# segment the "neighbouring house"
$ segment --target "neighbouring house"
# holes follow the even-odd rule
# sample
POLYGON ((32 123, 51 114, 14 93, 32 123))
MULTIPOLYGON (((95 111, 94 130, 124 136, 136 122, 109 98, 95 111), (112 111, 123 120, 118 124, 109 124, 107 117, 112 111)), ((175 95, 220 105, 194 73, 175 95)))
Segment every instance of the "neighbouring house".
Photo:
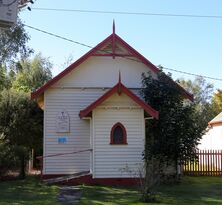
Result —
POLYGON ((198 149, 203 150, 222 150, 222 112, 220 113, 208 123, 208 125, 206 133, 205 133, 200 141, 200 144, 198 145, 198 149))
MULTIPOLYGON (((83 56, 43 86, 36 91, 32 93, 32 99, 37 99, 38 103, 44 111, 44 135, 43 170, 43 178, 48 178, 76 173, 82 175, 89 172, 88 176, 82 176, 74 179, 84 183, 121 184, 129 184, 134 182, 135 175, 134 174, 142 164, 142 152, 144 151, 145 137, 145 112, 151 117, 158 119, 159 113, 149 105, 144 102, 140 95, 142 73, 149 73, 154 79, 160 70, 115 33, 115 25, 113 25, 113 33, 83 56)), ((186 98, 192 99, 192 95, 181 88, 181 91, 186 98)))

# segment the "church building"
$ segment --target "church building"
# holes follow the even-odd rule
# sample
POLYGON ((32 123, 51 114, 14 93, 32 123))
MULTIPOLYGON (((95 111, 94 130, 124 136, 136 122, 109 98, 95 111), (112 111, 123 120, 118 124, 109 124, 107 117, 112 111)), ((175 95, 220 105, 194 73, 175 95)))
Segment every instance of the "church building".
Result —
MULTIPOLYGON (((58 176, 68 176, 76 173, 72 180, 76 180, 80 183, 103 184, 129 184, 133 183, 137 172, 143 165, 142 154, 144 150, 145 140, 145 116, 150 116, 148 121, 153 118, 159 119, 159 112, 144 102, 140 95, 142 75, 143 73, 152 75, 155 79, 160 70, 153 64, 115 33, 115 25, 113 25, 113 30, 112 34, 40 88, 32 93, 32 99, 36 99, 39 105, 44 111, 44 134, 43 155, 42 159, 43 165, 42 170, 43 178, 50 178, 58 176)), ((187 98, 192 99, 191 95, 181 88, 184 94, 187 98)))

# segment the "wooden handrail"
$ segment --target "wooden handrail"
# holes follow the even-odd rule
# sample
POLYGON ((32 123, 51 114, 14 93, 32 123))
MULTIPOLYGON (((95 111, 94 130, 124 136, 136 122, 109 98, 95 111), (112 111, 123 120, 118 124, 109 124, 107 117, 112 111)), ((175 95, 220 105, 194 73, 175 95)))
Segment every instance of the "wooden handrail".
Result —
POLYGON ((88 149, 84 150, 81 150, 72 152, 62 153, 54 154, 50 155, 40 156, 36 157, 36 159, 41 160, 41 159, 51 157, 60 156, 72 154, 75 154, 88 151, 92 151, 92 149, 88 149))
POLYGON ((72 154, 77 154, 82 152, 91 151, 93 150, 91 149, 87 149, 83 150, 75 151, 73 152, 61 153, 49 155, 41 156, 36 157, 36 160, 37 158, 40 162, 41 170, 41 179, 43 175, 43 159, 46 158, 58 156, 60 156, 72 154))

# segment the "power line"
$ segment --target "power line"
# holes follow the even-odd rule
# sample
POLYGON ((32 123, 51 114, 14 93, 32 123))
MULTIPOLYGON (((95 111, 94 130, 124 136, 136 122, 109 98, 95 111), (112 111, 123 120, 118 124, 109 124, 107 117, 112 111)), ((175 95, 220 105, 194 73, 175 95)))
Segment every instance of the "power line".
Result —
POLYGON ((61 39, 74 43, 85 47, 92 48, 94 47, 87 45, 83 43, 81 43, 77 41, 72 40, 62 36, 56 34, 50 33, 52 32, 48 32, 44 30, 34 27, 24 24, 23 25, 34 30, 47 34, 61 39))
POLYGON ((154 16, 171 17, 178 17, 195 18, 205 18, 218 19, 222 19, 222 15, 206 15, 188 14, 184 14, 166 13, 158 13, 140 12, 132 12, 118 11, 114 11, 96 10, 87 10, 73 9, 69 9, 51 8, 39 8, 35 7, 31 9, 33 10, 46 11, 67 12, 71 12, 86 13, 106 14, 110 14, 127 15, 131 15, 148 16, 154 16))
MULTIPOLYGON (((63 40, 65 40, 72 43, 86 47, 91 49, 95 47, 76 41, 72 40, 62 36, 49 32, 46 31, 35 27, 24 24, 23 25, 25 26, 32 29, 43 33, 54 37, 59 38, 63 40)), ((168 70, 179 73, 188 75, 197 77, 201 77, 207 79, 219 81, 222 81, 222 79, 220 78, 212 77, 204 75, 196 74, 179 70, 165 67, 161 66, 162 69, 168 70)), ((121 56, 123 58, 134 61, 141 63, 141 61, 127 57, 121 56)), ((109 52, 102 50, 101 51, 109 53, 109 52)))
POLYGON ((204 78, 218 81, 222 81, 222 79, 220 78, 211 77, 209 76, 196 74, 192 73, 179 70, 170 68, 164 67, 161 66, 162 69, 168 70, 179 73, 193 76, 197 77, 201 77, 204 78))

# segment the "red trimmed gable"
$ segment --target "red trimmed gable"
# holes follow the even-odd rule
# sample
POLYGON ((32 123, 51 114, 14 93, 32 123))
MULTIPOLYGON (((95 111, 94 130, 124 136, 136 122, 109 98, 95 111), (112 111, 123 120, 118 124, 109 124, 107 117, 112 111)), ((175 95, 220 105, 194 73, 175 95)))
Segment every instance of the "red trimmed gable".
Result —
POLYGON ((41 95, 42 94, 51 86, 61 79, 86 60, 91 56, 92 56, 94 52, 95 52, 105 45, 108 42, 112 35, 111 35, 105 39, 105 40, 100 43, 95 47, 88 52, 64 70, 52 79, 50 80, 44 85, 36 91, 31 93, 31 98, 34 99, 41 95))
MULTIPOLYGON (((36 91, 31 93, 31 98, 33 99, 37 98, 42 94, 51 86, 61 79, 89 58, 89 57, 94 56, 102 55, 105 56, 113 56, 126 57, 126 55, 122 54, 106 52, 102 54, 98 54, 98 51, 102 51, 102 50, 106 45, 111 44, 112 44, 112 46, 116 46, 118 44, 122 45, 131 55, 130 56, 138 59, 143 63, 148 66, 149 69, 155 73, 159 73, 159 69, 143 56, 138 52, 134 49, 115 33, 114 33, 109 36, 103 41, 93 48, 88 52, 68 67, 40 88, 36 91), (113 45, 114 41, 115 45, 113 45)), ((112 50, 115 52, 115 49, 112 50)))
MULTIPOLYGON (((31 93, 31 98, 34 99, 38 98, 43 95, 46 90, 57 82, 84 62, 90 57, 93 56, 110 56, 114 58, 117 57, 136 58, 144 64, 152 71, 152 72, 157 73, 161 71, 153 64, 137 51, 128 44, 120 37, 116 34, 115 33, 115 29, 114 32, 104 40, 72 64, 44 85, 37 90, 31 93), (121 52, 118 52, 118 48, 121 47, 125 50, 121 52), (109 47, 111 48, 107 48, 107 46, 109 47)), ((181 90, 182 95, 186 98, 192 101, 193 101, 193 96, 179 85, 175 82, 172 79, 172 82, 176 84, 181 90)))
POLYGON ((94 102, 87 107, 83 110, 80 111, 79 115, 81 119, 88 116, 92 111, 94 109, 101 104, 107 99, 113 95, 114 93, 118 93, 119 95, 122 93, 124 93, 129 97, 135 102, 148 113, 148 114, 157 119, 159 118, 159 112, 154 109, 149 105, 147 104, 142 100, 126 87, 119 81, 113 88, 108 91, 94 102))

